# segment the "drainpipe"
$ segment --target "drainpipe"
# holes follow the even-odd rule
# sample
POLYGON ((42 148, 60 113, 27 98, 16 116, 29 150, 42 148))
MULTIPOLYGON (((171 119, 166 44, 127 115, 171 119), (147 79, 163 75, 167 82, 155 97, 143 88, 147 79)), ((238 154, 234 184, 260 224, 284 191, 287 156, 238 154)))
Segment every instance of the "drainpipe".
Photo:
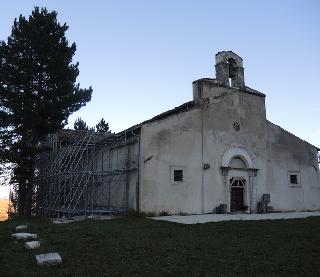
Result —
POLYGON ((132 133, 133 135, 137 137, 138 137, 138 156, 137 175, 136 192, 136 208, 137 212, 140 212, 140 164, 141 144, 140 140, 141 136, 141 128, 140 131, 140 135, 135 134, 132 130, 132 133))
MULTIPOLYGON (((202 178, 201 190, 202 194, 202 214, 204 214, 205 210, 205 196, 204 179, 204 172, 203 168, 204 160, 204 123, 203 106, 204 106, 203 101, 200 105, 201 109, 201 154, 202 162, 201 166, 202 178)), ((200 89, 202 89, 201 87, 200 89)))

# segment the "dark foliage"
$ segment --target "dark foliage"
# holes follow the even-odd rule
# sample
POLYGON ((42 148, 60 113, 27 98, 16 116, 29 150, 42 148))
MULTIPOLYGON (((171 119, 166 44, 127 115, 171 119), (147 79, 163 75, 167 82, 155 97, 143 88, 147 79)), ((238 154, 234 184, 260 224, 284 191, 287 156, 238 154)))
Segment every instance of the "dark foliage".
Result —
POLYGON ((77 130, 89 130, 89 128, 84 120, 82 120, 79 116, 74 123, 74 129, 77 130))
POLYGON ((106 123, 103 117, 98 124, 96 126, 96 131, 100 133, 111 133, 111 130, 109 130, 109 123, 106 123))
POLYGON ((18 201, 18 214, 30 215, 32 198, 34 192, 35 170, 35 161, 38 153, 42 151, 39 142, 50 133, 54 133, 66 125, 69 115, 81 108, 91 99, 92 89, 81 89, 76 80, 79 73, 78 63, 71 63, 76 50, 75 42, 69 46, 65 33, 69 27, 65 24, 61 25, 57 21, 57 15, 56 11, 48 12, 45 8, 41 9, 36 7, 28 19, 20 15, 19 19, 15 19, 11 34, 6 41, 0 41, 0 163, 10 163, 13 167, 13 175, 12 182, 17 187, 18 201))

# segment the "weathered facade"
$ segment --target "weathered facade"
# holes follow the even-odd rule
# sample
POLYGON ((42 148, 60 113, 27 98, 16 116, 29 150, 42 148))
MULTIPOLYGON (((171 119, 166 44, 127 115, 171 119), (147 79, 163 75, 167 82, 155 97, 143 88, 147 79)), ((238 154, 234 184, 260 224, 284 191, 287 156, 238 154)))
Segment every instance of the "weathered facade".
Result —
POLYGON ((140 126, 140 142, 141 146, 140 161, 140 209, 144 211, 168 211, 174 213, 184 212, 189 213, 210 213, 218 206, 223 203, 228 212, 245 210, 255 213, 264 194, 270 194, 270 206, 277 211, 303 211, 320 209, 320 193, 319 170, 317 155, 319 149, 266 120, 265 95, 245 86, 242 59, 230 51, 216 54, 216 79, 201 79, 193 82, 193 101, 177 109, 175 113, 162 116, 140 126))
MULTIPOLYGON (((121 170, 125 172, 125 189, 126 209, 135 209, 141 211, 202 214, 213 212, 239 212, 244 211, 253 213, 272 209, 276 211, 307 211, 320 209, 320 188, 318 156, 319 149, 266 120, 265 94, 245 86, 242 58, 230 51, 216 53, 216 79, 201 79, 193 82, 193 100, 115 135, 126 139, 117 144, 105 144, 103 155, 96 164, 101 172, 113 172, 121 170)), ((118 199, 123 199, 123 194, 114 195, 115 206, 118 199)), ((100 194, 98 189, 90 195, 100 194)))

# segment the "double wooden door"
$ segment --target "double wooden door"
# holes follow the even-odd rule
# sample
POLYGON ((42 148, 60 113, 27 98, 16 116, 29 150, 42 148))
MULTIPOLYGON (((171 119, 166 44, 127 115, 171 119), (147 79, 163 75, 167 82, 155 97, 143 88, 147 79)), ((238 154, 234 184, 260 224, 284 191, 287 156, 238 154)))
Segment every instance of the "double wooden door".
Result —
POLYGON ((231 192, 231 206, 230 208, 231 212, 244 211, 244 193, 245 181, 247 180, 240 178, 233 178, 230 180, 231 192))

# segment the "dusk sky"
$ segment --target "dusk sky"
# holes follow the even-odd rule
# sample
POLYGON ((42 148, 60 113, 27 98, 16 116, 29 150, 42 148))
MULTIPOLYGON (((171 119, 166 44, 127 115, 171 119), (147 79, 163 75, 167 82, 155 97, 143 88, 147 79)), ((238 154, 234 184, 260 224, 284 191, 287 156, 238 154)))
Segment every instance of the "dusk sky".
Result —
MULTIPOLYGON (((89 126, 93 126, 103 117, 109 124, 112 131, 120 131, 192 99, 192 81, 204 77, 215 78, 214 57, 218 51, 231 50, 241 56, 244 61, 246 85, 266 94, 267 119, 320 148, 320 126, 318 122, 320 97, 319 76, 320 54, 320 0, 262 1, 196 1, 180 0, 142 1, 136 0, 94 1, 25 1, 2 1, 0 13, 0 40, 6 40, 11 31, 13 20, 21 14, 25 16, 30 15, 34 6, 45 7, 50 11, 54 10, 58 12, 59 23, 66 23, 70 27, 66 35, 70 43, 76 42, 77 50, 74 61, 79 61, 80 74, 78 78, 81 87, 93 86, 92 102, 69 118, 70 128, 79 115, 89 126)), ((0 198, 8 193, 0 189, 0 198)))

